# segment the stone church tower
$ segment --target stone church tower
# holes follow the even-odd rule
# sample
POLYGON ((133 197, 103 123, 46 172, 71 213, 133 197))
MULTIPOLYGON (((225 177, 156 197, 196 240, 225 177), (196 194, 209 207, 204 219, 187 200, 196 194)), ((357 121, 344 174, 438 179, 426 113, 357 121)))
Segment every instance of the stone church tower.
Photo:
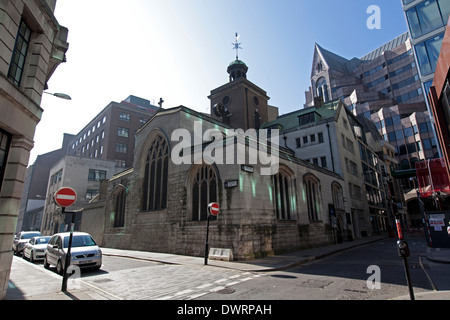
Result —
POLYGON ((263 123, 275 120, 278 115, 278 108, 270 106, 268 103, 270 99, 265 91, 247 79, 248 66, 242 61, 237 59, 228 66, 227 71, 229 75, 229 83, 221 86, 211 91, 209 98, 211 102, 211 116, 227 125, 236 128, 247 130, 251 128, 258 130, 263 123))

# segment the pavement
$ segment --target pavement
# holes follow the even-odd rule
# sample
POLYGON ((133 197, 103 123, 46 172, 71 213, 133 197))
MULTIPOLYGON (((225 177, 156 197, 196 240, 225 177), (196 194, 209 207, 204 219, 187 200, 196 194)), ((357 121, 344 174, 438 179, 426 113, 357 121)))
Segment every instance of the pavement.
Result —
MULTIPOLYGON (((10 276, 9 284, 5 300, 116 300, 116 298, 96 287, 90 285, 84 281, 75 289, 68 292, 61 292, 61 277, 53 272, 49 272, 41 267, 19 259, 14 259, 10 276)), ((285 270, 344 251, 387 239, 387 235, 379 235, 325 247, 314 248, 248 261, 239 261, 231 262, 227 261, 209 260, 208 265, 213 267, 233 269, 248 272, 267 272, 285 270)), ((161 253, 148 252, 102 248, 103 254, 107 256, 118 256, 167 264, 184 265, 195 265, 200 266, 204 264, 204 258, 161 253)), ((425 258, 435 262, 450 264, 450 249, 436 249, 428 248, 425 258)), ((434 291, 415 295, 416 300, 450 300, 450 291, 434 291)), ((390 300, 410 300, 410 296, 401 296, 390 300)))

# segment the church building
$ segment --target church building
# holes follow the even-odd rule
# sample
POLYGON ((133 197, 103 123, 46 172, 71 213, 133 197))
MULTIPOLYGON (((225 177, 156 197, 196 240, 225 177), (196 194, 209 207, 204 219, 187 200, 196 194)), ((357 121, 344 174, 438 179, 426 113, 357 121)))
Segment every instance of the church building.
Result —
POLYGON ((278 115, 278 109, 269 105, 267 93, 247 79, 248 67, 243 61, 237 59, 228 66, 229 82, 211 92, 211 115, 206 115, 182 106, 159 110, 136 134, 134 160, 134 167, 116 175, 104 183, 101 193, 84 208, 81 229, 92 234, 103 247, 199 256, 204 256, 207 222, 207 205, 215 201, 222 207, 218 217, 210 221, 209 244, 211 248, 231 249, 235 260, 245 260, 303 248, 334 244, 337 240, 333 226, 333 208, 349 198, 341 176, 327 169, 299 159, 288 149, 276 143, 262 140, 263 132, 259 130, 263 123, 275 120, 278 115), (217 161, 221 146, 226 150, 226 161, 217 161), (239 162, 242 157, 239 152, 230 154, 230 150, 244 150, 246 163, 239 162), (265 158, 273 159, 273 163, 262 162, 262 150, 267 153, 265 158), (261 161, 250 161, 255 154, 260 154, 261 161), (277 168, 269 174, 263 174, 268 167, 277 168), (214 137, 209 139, 208 132, 214 137))

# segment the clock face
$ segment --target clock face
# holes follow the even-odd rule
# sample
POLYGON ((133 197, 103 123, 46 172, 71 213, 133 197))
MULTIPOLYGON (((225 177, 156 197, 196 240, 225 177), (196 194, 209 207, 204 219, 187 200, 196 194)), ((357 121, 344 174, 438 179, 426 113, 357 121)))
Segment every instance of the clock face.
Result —
POLYGON ((229 105, 230 101, 231 103, 231 98, 229 96, 225 96, 222 101, 222 104, 225 106, 229 105))

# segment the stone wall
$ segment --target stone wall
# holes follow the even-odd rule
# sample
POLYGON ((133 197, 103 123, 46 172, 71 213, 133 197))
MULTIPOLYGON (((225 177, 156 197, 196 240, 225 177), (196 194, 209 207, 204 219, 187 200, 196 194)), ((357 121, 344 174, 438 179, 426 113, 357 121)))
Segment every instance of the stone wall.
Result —
MULTIPOLYGON (((261 165, 254 165, 254 173, 243 172, 240 165, 215 165, 218 184, 217 196, 221 207, 221 212, 217 220, 210 222, 210 247, 231 249, 236 260, 243 260, 272 255, 276 253, 331 244, 332 240, 328 212, 328 204, 332 204, 331 189, 332 182, 342 182, 339 176, 328 171, 297 159, 282 158, 281 166, 291 174, 291 188, 294 198, 291 220, 277 220, 273 197, 273 177, 260 175, 261 165), (320 182, 321 200, 320 221, 310 222, 303 194, 303 177, 309 174, 314 174, 320 182), (225 189, 224 181, 239 180, 238 187, 225 189)), ((185 123, 185 114, 182 110, 155 118, 139 132, 136 139, 135 168, 110 180, 108 186, 108 193, 105 205, 105 232, 101 246, 123 249, 139 250, 197 256, 204 256, 207 221, 191 221, 190 181, 194 165, 175 165, 169 160, 167 208, 159 211, 147 212, 141 211, 141 199, 143 179, 143 164, 149 141, 155 136, 155 132, 170 137, 173 128, 185 127, 189 129, 189 123, 185 123), (125 186, 127 191, 125 226, 120 228, 113 228, 113 192, 119 186, 125 186)), ((247 152, 256 152, 247 147, 247 152)), ((205 127, 212 125, 205 122, 205 127)))

